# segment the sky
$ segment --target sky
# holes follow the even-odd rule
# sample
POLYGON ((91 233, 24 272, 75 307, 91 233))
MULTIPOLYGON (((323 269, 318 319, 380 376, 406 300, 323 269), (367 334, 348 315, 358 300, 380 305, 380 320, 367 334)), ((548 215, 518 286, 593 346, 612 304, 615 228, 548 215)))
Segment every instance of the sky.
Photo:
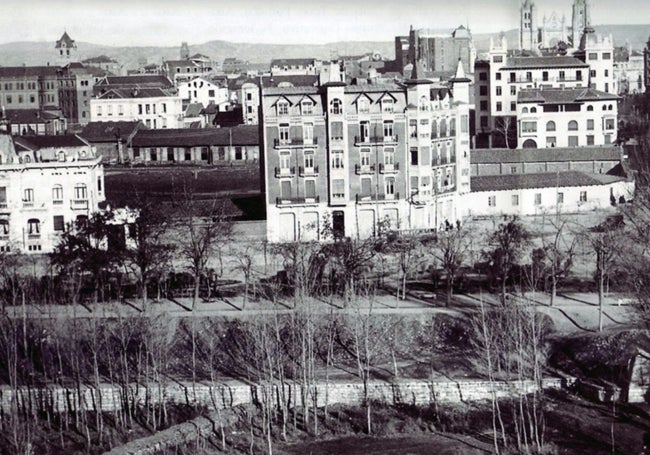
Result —
MULTIPOLYGON (((214 40, 238 42, 285 44, 321 44, 338 41, 392 41, 395 35, 407 35, 410 24, 415 28, 450 29, 462 25, 469 26, 473 33, 497 32, 518 27, 519 0, 226 0, 28 0, 3 0, 0 16, 0 43, 20 41, 56 41, 65 29, 76 41, 117 46, 178 46, 183 40, 192 45, 214 40)), ((612 9, 612 1, 591 0, 593 24, 650 24, 650 0, 619 0, 612 9)), ((572 0, 537 0, 538 17, 553 11, 566 15, 570 22, 572 0)))

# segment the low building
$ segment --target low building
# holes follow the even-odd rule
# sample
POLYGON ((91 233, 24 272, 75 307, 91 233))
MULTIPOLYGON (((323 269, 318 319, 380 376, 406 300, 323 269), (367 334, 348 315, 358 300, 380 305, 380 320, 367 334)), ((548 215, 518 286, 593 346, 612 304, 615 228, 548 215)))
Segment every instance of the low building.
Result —
POLYGON ((123 66, 119 62, 112 58, 105 55, 99 55, 99 56, 88 58, 80 62, 85 66, 89 66, 101 69, 110 73, 114 75, 121 75, 123 72, 123 66))
POLYGON ((93 92, 95 96, 99 96, 113 89, 124 89, 128 90, 141 89, 161 89, 171 92, 175 91, 175 87, 172 81, 164 75, 156 74, 137 74, 128 76, 119 76, 107 75, 96 82, 93 88, 93 92))
POLYGON ((166 76, 177 84, 179 84, 190 81, 198 76, 206 76, 216 71, 216 64, 208 57, 198 53, 179 60, 168 60, 163 63, 163 71, 166 76))
POLYGON ((270 66, 270 70, 271 76, 275 76, 282 75, 286 76, 305 75, 318 75, 323 65, 321 61, 313 58, 291 58, 289 59, 272 59, 270 66))
POLYGON ((185 102, 192 103, 201 103, 204 107, 211 104, 222 105, 229 102, 228 92, 228 88, 221 85, 215 81, 204 77, 195 77, 188 81, 182 82, 178 85, 178 92, 180 96, 185 102))
POLYGON ((573 147, 611 144, 617 139, 617 106, 618 96, 591 88, 566 88, 564 89, 523 89, 518 92, 516 110, 518 138, 517 142, 518 148, 573 147))
POLYGON ((75 221, 85 219, 99 209, 98 204, 105 200, 104 175, 101 158, 96 156, 93 147, 76 136, 36 136, 13 139, 8 133, 5 125, 0 133, 0 154, 2 158, 0 166, 0 251, 31 253, 50 253, 57 244, 62 233, 75 221))
POLYGON ((104 163, 108 163, 112 164, 125 162, 126 151, 131 145, 134 136, 144 125, 139 121, 117 121, 113 122, 91 122, 86 125, 79 135, 95 148, 97 156, 101 156, 104 163))
POLYGON ((257 126, 241 126, 229 128, 184 129, 168 130, 151 130, 141 129, 136 133, 128 150, 128 158, 132 163, 160 164, 225 164, 231 162, 257 161, 259 157, 259 131, 257 126))
POLYGON ((113 88, 101 94, 90 102, 91 118, 92 122, 113 121, 142 121, 149 128, 157 129, 176 128, 183 128, 183 105, 181 97, 174 92, 159 88, 127 88, 123 89, 113 88))
POLYGON ((622 176, 603 174, 595 174, 578 171, 565 171, 554 173, 542 173, 476 176, 471 179, 472 192, 463 197, 464 216, 540 215, 545 214, 552 215, 606 209, 612 206, 632 199, 634 194, 634 182, 622 176))
POLYGON ((5 110, 5 118, 9 121, 12 135, 53 135, 62 134, 66 129, 67 122, 59 110, 49 111, 45 111, 37 109, 19 109, 17 110, 5 110))

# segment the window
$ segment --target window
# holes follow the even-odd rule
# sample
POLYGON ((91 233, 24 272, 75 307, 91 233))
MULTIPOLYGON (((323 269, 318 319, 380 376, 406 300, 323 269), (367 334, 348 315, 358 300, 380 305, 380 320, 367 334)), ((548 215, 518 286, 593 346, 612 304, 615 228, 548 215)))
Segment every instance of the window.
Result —
POLYGON ((578 122, 574 120, 568 122, 568 130, 571 131, 577 131, 578 129, 578 122))
POLYGON ((587 130, 594 130, 594 120, 592 119, 588 119, 587 122, 587 130))
POLYGON ((543 71, 542 74, 542 80, 544 81, 548 81, 549 79, 549 75, 548 71, 543 71))
POLYGON ((602 54, 602 58, 603 60, 607 60, 611 59, 611 53, 610 53, 607 52, 602 54))
POLYGON ((290 200, 292 196, 291 185, 291 181, 289 180, 282 180, 280 183, 280 187, 281 199, 288 200, 290 200))
POLYGON ((440 137, 446 137, 447 135, 447 124, 446 119, 442 118, 440 122, 440 137))
POLYGON ((155 148, 150 148, 150 160, 152 161, 156 161, 158 160, 157 149, 155 148))
POLYGON ((369 113, 370 110, 369 105, 369 100, 366 98, 362 96, 358 101, 357 103, 358 113, 369 113))
POLYGON ((482 96, 486 96, 488 95, 487 90, 487 86, 483 85, 479 87, 479 95, 482 96))
POLYGON ((535 122, 526 121, 522 121, 521 124, 522 133, 533 133, 537 132, 537 123, 535 122))
POLYGON ((488 206, 491 207, 495 207, 496 205, 496 196, 489 196, 488 199, 488 206))
POLYGON ((555 147, 557 142, 557 138, 554 136, 547 136, 546 141, 546 146, 549 147, 555 147))
POLYGON ((434 119, 431 124, 431 138, 437 138, 438 136, 438 124, 436 120, 434 119))
POLYGON ((342 110, 342 102, 339 98, 334 98, 330 103, 330 113, 332 114, 339 115, 343 113, 342 110))
POLYGON ((290 140, 289 134, 290 128, 289 129, 289 124, 280 124, 279 127, 279 142, 282 144, 288 144, 290 140))
POLYGON ((559 70, 559 79, 560 81, 564 81, 566 78, 566 76, 565 71, 561 70, 560 72, 559 70))
POLYGON ((332 180, 332 197, 336 199, 341 199, 345 197, 345 180, 343 179, 336 179, 332 180))
POLYGON ((284 101, 279 101, 277 104, 277 115, 289 115, 289 104, 288 102, 283 100, 284 101))
POLYGON ((501 112, 502 110, 502 104, 501 102, 497 102, 496 105, 496 110, 497 112, 501 112))
POLYGON ((305 152, 304 157, 304 165, 305 169, 313 169, 314 167, 314 156, 312 152, 305 152))
POLYGON ((386 148, 383 153, 384 155, 384 164, 388 166, 393 166, 395 162, 394 158, 395 154, 394 153, 394 149, 390 148, 386 148))
POLYGON ((479 80, 482 81, 486 81, 487 79, 487 73, 483 72, 479 73, 479 80))
POLYGON ((586 202, 587 200, 587 191, 582 191, 580 192, 579 201, 582 202, 586 202))
POLYGON ((516 112, 516 101, 515 103, 514 101, 510 103, 510 110, 514 112, 515 110, 516 112))
POLYGON ((9 221, 5 219, 1 219, 3 220, 0 220, 0 235, 4 236, 8 236, 9 234, 9 221))
POLYGON ((608 130, 613 130, 615 127, 615 119, 605 119, 605 129, 608 130))
POLYGON ((283 151, 282 153, 281 151, 279 157, 280 169, 284 170, 288 170, 290 168, 291 164, 291 156, 290 152, 283 151))
POLYGON ((595 145, 595 136, 593 135, 587 135, 586 137, 587 141, 587 145, 595 145))
POLYGON ((208 151, 209 151, 208 147, 202 147, 201 150, 201 160, 204 161, 208 161, 208 151))
POLYGON ((542 201, 542 194, 540 193, 535 193, 534 196, 534 204, 537 205, 541 205, 542 201))
POLYGON ((235 146, 235 160, 245 160, 245 156, 243 148, 240 146, 235 146))
POLYGON ((303 134, 304 142, 307 144, 311 144, 313 143, 314 135, 314 127, 313 123, 307 123, 303 124, 303 134))
POLYGON ((558 192, 557 195, 557 204, 561 204, 564 203, 564 196, 563 192, 558 192))
POLYGON ((305 197, 308 199, 313 199, 316 197, 316 193, 315 182, 314 180, 308 179, 309 180, 305 180, 305 197))
POLYGON ((370 122, 368 121, 364 121, 360 122, 359 130, 360 134, 360 142, 367 142, 369 141, 370 131, 370 122))
POLYGON ((383 132, 384 140, 391 139, 393 138, 393 121, 384 121, 383 124, 383 132))
POLYGON ((496 96, 501 96, 502 94, 502 88, 501 86, 497 86, 496 89, 496 96))
POLYGON ((77 184, 74 189, 75 199, 79 200, 83 200, 87 199, 87 188, 85 184, 77 184))
POLYGON ((362 167, 366 167, 370 166, 370 150, 368 149, 361 149, 360 154, 360 163, 362 167))
POLYGON ((23 202, 28 203, 33 203, 34 201, 34 190, 30 188, 28 188, 24 190, 23 195, 23 202))
POLYGON ((591 60, 597 60, 598 58, 598 54, 594 52, 592 52, 588 54, 588 59, 591 60))
POLYGON ((594 78, 595 76, 596 78, 596 70, 590 70, 590 77, 594 78))
POLYGON ((335 141, 339 141, 343 140, 343 122, 331 122, 331 130, 330 135, 331 139, 335 141))
POLYGON ((532 80, 532 72, 526 72, 526 80, 527 82, 531 82, 532 80))
POLYGON ((461 133, 468 133, 469 131, 469 116, 465 115, 462 115, 461 118, 461 133))
POLYGON ((568 146, 571 147, 577 147, 579 144, 578 136, 568 136, 568 146))
POLYGON ((39 235, 40 233, 40 221, 37 219, 32 218, 28 220, 28 234, 31 235, 39 235))
POLYGON ((388 196, 393 196, 395 193, 395 180, 393 177, 389 177, 385 179, 385 194, 388 196))
POLYGON ((416 148, 411 148, 410 153, 410 161, 411 165, 418 165, 418 149, 416 148))
POLYGON ((577 70, 576 73, 576 80, 578 81, 582 81, 582 72, 581 70, 577 70))
POLYGON ((55 185, 52 189, 52 196, 53 204, 58 205, 62 204, 63 202, 63 189, 62 185, 55 185))
POLYGON ((511 205, 514 206, 518 206, 519 204, 519 195, 515 194, 511 196, 511 205))
POLYGON ((343 169, 344 167, 343 155, 343 151, 333 151, 332 154, 332 168, 335 169, 343 169))
POLYGON ((65 216, 60 215, 56 215, 54 216, 53 217, 53 227, 54 231, 61 232, 65 230, 64 217, 65 216))
POLYGON ((522 108, 522 114, 528 114, 529 112, 528 108, 527 107, 523 107, 525 108, 522 108))
POLYGON ((503 61, 503 56, 499 55, 493 57, 493 62, 498 63, 504 62, 503 61))
POLYGON ((502 78, 501 73, 497 72, 496 75, 496 80, 500 81, 502 78))
POLYGON ((394 110, 394 103, 392 98, 386 97, 381 101, 382 107, 382 112, 387 113, 392 113, 394 110))
POLYGON ((312 115, 313 113, 313 102, 310 100, 303 100, 301 103, 301 109, 302 115, 312 115))
POLYGON ((7 207, 7 187, 3 186, 4 187, 0 187, 0 207, 5 208, 7 207))
POLYGON ((487 111, 488 109, 488 104, 486 100, 481 100, 480 103, 480 110, 483 111, 487 111))
POLYGON ((593 105, 589 105, 588 107, 587 105, 587 111, 594 111, 594 109, 593 105))

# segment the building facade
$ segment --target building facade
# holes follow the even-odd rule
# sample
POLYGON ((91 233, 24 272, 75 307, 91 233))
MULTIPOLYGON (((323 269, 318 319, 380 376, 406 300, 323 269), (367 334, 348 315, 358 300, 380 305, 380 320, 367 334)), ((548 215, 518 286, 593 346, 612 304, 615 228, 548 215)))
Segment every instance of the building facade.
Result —
POLYGON ((15 143, 11 136, 3 132, 0 136, 0 153, 2 157, 0 168, 0 250, 27 253, 50 253, 57 244, 61 235, 74 222, 85 219, 98 210, 98 204, 105 200, 104 176, 101 158, 95 157, 93 147, 75 136, 39 136, 21 139, 15 143))
POLYGON ((417 63, 422 70, 428 73, 443 74, 448 73, 452 76, 455 71, 459 60, 468 71, 473 71, 476 56, 476 51, 471 33, 468 29, 461 25, 449 35, 442 35, 438 32, 426 29, 410 30, 409 45, 413 47, 407 52, 411 59, 408 63, 412 64, 417 63))
POLYGON ((201 103, 204 107, 210 104, 220 105, 228 102, 228 88, 222 86, 218 83, 203 77, 196 77, 188 81, 179 83, 178 88, 178 93, 183 100, 189 103, 201 103))
MULTIPOLYGON (((469 192, 469 121, 468 100, 453 99, 449 87, 434 86, 431 81, 414 78, 405 85, 389 84, 346 85, 332 69, 329 82, 316 86, 262 88, 262 147, 261 168, 263 172, 267 212, 267 240, 273 242, 304 240, 325 240, 332 237, 365 237, 376 235, 382 227, 394 230, 433 229, 458 220, 457 199, 462 192, 469 192), (331 227, 325 235, 322 230, 327 226, 331 227)), ((463 85, 470 85, 464 74, 458 80, 458 92, 463 93, 463 85)))
POLYGON ((90 105, 91 121, 95 122, 112 121, 141 121, 148 129, 183 128, 183 112, 182 100, 180 96, 169 91, 158 88, 145 88, 143 89, 112 89, 91 100, 90 105))

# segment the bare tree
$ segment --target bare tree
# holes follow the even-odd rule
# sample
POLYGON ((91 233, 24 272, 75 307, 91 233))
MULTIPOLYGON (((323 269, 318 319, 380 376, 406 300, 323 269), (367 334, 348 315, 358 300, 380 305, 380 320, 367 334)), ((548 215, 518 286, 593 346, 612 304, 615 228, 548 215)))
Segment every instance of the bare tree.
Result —
POLYGON ((512 116, 500 116, 496 118, 495 131, 504 139, 505 147, 509 149, 511 141, 516 140, 516 118, 512 116))
POLYGON ((446 306, 450 306, 453 293, 453 287, 459 271, 466 259, 470 245, 467 236, 471 234, 468 229, 463 225, 458 225, 458 228, 439 232, 435 240, 432 245, 432 253, 435 259, 437 260, 445 274, 446 294, 446 306))
POLYGON ((547 273, 550 283, 550 305, 553 306, 557 293, 558 284, 570 273, 576 253, 577 241, 578 237, 569 231, 566 220, 558 220, 557 222, 551 221, 552 232, 550 236, 542 235, 542 246, 544 254, 548 261, 547 268, 547 273))

